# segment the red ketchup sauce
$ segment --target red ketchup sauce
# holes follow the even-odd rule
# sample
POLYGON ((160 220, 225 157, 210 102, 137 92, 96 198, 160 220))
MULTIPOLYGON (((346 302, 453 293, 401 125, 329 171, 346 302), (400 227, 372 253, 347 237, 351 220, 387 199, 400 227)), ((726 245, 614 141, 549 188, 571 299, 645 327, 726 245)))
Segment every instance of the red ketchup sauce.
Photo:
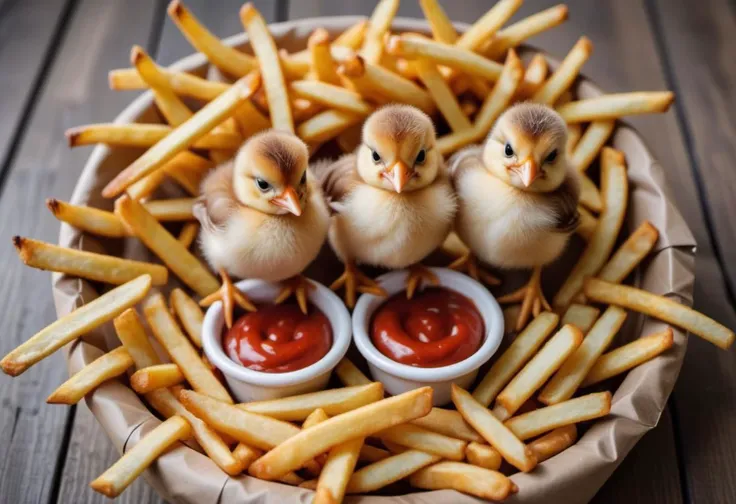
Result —
POLYGON ((274 373, 294 371, 304 368, 318 361, 327 354, 332 344, 332 330, 328 318, 316 307, 309 305, 308 314, 304 315, 296 304, 260 305, 257 312, 245 314, 234 323, 232 328, 225 333, 223 340, 224 351, 233 361, 253 370, 274 373))
POLYGON ((380 352, 393 360, 403 364, 424 368, 445 366, 459 362, 469 357, 477 351, 481 344, 485 330, 481 315, 471 300, 456 292, 443 288, 429 288, 415 294, 411 300, 406 299, 406 293, 402 292, 393 296, 377 309, 373 317, 370 330, 373 343, 380 352))

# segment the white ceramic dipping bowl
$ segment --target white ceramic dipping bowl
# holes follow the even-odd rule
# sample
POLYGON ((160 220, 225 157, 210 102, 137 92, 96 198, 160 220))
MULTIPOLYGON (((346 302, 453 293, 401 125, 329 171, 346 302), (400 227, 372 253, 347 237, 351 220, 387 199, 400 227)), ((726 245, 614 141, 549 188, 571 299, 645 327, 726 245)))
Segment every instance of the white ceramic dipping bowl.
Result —
MULTIPOLYGON (((333 344, 327 354, 318 362, 299 370, 282 373, 268 373, 251 370, 231 360, 225 352, 222 346, 224 319, 221 302, 214 303, 206 312, 203 324, 202 337, 203 348, 207 357, 223 374, 237 401, 244 402, 272 399, 306 393, 324 389, 334 368, 344 356, 351 342, 351 326, 350 315, 341 299, 324 285, 311 281, 314 288, 309 290, 308 297, 310 302, 325 314, 331 325, 333 337, 333 344)), ((268 303, 273 301, 279 293, 281 288, 280 284, 261 280, 250 279, 238 282, 234 285, 243 292, 255 303, 268 303)))
MULTIPOLYGON (((373 344, 369 334, 371 321, 375 310, 385 302, 385 298, 367 294, 360 296, 353 313, 353 335, 357 348, 367 361, 373 379, 382 382, 386 391, 393 395, 424 386, 431 386, 433 390, 433 401, 436 406, 447 404, 451 399, 451 384, 455 383, 462 388, 468 388, 476 378, 479 368, 493 356, 502 341, 504 330, 504 322, 502 312, 496 300, 485 287, 468 276, 446 268, 430 268, 438 277, 440 286, 457 292, 472 300, 482 317, 486 333, 479 350, 463 361, 447 366, 431 368, 420 368, 399 363, 382 354, 373 344)), ((408 271, 394 271, 376 278, 381 286, 393 295, 404 290, 408 271)))

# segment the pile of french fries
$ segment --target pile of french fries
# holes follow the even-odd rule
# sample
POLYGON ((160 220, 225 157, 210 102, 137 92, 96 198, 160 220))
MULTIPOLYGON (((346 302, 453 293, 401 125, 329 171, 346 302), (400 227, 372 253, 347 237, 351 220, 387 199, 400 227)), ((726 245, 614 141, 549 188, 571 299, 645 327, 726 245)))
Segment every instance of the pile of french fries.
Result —
POLYGON ((372 492, 402 480, 421 489, 452 489, 499 502, 519 490, 509 477, 516 471, 529 471, 574 444, 584 423, 609 414, 612 393, 589 388, 656 357, 673 345, 672 328, 610 349, 628 310, 643 313, 704 338, 725 349, 732 345, 735 333, 711 319, 668 299, 621 284, 655 247, 659 232, 646 221, 614 252, 628 206, 628 179, 624 154, 605 146, 620 116, 665 111, 673 100, 672 92, 628 93, 577 100, 572 88, 593 47, 583 36, 554 71, 540 52, 524 64, 514 49, 534 35, 559 25, 567 18, 567 6, 558 5, 504 27, 523 0, 500 0, 464 33, 459 35, 436 0, 419 0, 433 35, 390 33, 399 0, 381 0, 370 19, 357 23, 332 40, 326 30, 315 29, 305 49, 291 54, 278 49, 260 13, 248 3, 239 11, 253 55, 230 47, 209 32, 178 0, 172 1, 167 12, 185 36, 222 74, 218 81, 158 66, 139 46, 131 50, 132 67, 109 72, 112 90, 149 89, 164 124, 93 124, 68 131, 71 147, 96 143, 148 149, 104 188, 103 196, 116 199, 114 213, 52 199, 46 203, 54 216, 82 231, 109 238, 138 238, 163 264, 136 261, 61 247, 18 236, 13 241, 24 264, 115 286, 95 300, 62 317, 0 360, 4 373, 14 376, 100 325, 112 320, 122 345, 87 365, 49 396, 48 403, 75 404, 107 380, 128 376, 128 383, 164 421, 90 485, 110 498, 118 495, 155 460, 179 442, 193 440, 227 475, 243 474, 313 489, 315 503, 338 503, 347 494, 372 492), (350 153, 360 141, 360 124, 377 107, 390 102, 410 103, 432 115, 440 125, 439 148, 445 156, 483 139, 504 109, 523 99, 554 106, 569 124, 569 157, 583 179, 580 234, 588 245, 554 299, 555 311, 538 313, 499 357, 472 392, 453 388, 454 409, 432 408, 432 388, 426 387, 385 399, 382 384, 371 381, 346 359, 335 370, 345 387, 275 400, 235 404, 218 373, 201 353, 202 309, 190 293, 174 288, 168 301, 154 288, 166 286, 171 272, 206 304, 221 283, 189 248, 199 231, 191 209, 202 178, 218 163, 229 160, 245 139, 269 127, 297 133, 314 153, 329 142, 350 153), (189 198, 156 199, 157 190, 168 181, 180 186, 189 198), (584 172, 600 159, 600 189, 584 172), (139 307, 164 356, 155 351, 135 306, 139 307))

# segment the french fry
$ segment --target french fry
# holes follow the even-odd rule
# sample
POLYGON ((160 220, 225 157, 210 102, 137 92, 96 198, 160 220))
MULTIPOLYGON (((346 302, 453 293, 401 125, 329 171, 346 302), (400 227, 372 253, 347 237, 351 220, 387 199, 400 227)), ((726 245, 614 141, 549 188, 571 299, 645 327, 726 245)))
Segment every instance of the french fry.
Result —
POLYGON ((243 138, 247 139, 254 135, 271 127, 271 120, 266 116, 249 100, 245 100, 234 110, 233 117, 243 138))
MULTIPOLYGON (((214 167, 214 163, 211 161, 188 151, 182 151, 162 166, 160 171, 164 172, 166 176, 173 180, 188 192, 191 196, 198 196, 201 183, 205 175, 214 167)), ((135 199, 141 199, 141 197, 137 197, 131 192, 135 184, 128 189, 128 195, 135 199)), ((148 177, 155 176, 157 172, 155 172, 148 177)))
POLYGON ((172 198, 174 199, 151 200, 143 203, 143 205, 150 214, 158 221, 164 222, 190 220, 194 219, 192 208, 196 198, 172 198))
POLYGON ((460 414, 456 411, 433 407, 429 414, 423 417, 412 421, 411 423, 417 426, 454 438, 470 441, 482 441, 483 438, 468 425, 460 414))
POLYGON ((152 284, 150 274, 141 276, 113 289, 55 321, 9 353, 0 361, 0 365, 5 373, 11 376, 18 376, 34 364, 51 354, 66 344, 101 325, 117 316, 125 310, 138 303, 148 292, 152 284))
POLYGON ((464 115, 454 94, 447 84, 434 63, 425 58, 417 58, 414 63, 420 79, 424 84, 439 110, 453 131, 471 130, 472 126, 470 120, 464 115))
POLYGON ((342 502, 348 485, 358 460, 359 454, 364 442, 364 438, 356 438, 340 444, 330 449, 327 459, 321 472, 319 478, 316 496, 312 504, 329 504, 335 502, 342 502), (327 493, 327 498, 321 496, 327 493))
POLYGON ((367 466, 355 472, 350 479, 347 488, 347 493, 351 494, 372 492, 404 478, 422 468, 439 461, 442 457, 417 450, 407 450, 399 454, 396 454, 367 466))
POLYGON ((501 27, 509 20, 522 4, 522 0, 499 0, 496 4, 466 30, 458 39, 454 44, 458 47, 472 51, 479 49, 484 42, 492 38, 501 27))
POLYGON ((734 332, 721 324, 694 310, 665 297, 650 293, 643 290, 628 286, 614 284, 594 278, 585 279, 584 293, 591 301, 613 304, 638 312, 643 313, 681 328, 699 336, 724 349, 728 349, 734 341, 734 332))
POLYGON ((137 370, 130 378, 131 387, 138 393, 142 395, 154 390, 162 388, 167 388, 176 385, 185 381, 185 377, 177 364, 161 364, 137 370))
POLYGON ((79 206, 55 199, 51 198, 46 200, 47 207, 58 220, 65 222, 80 230, 101 236, 116 238, 123 237, 127 235, 125 228, 122 223, 114 213, 87 206, 79 206))
POLYGON ((159 110, 169 124, 173 126, 178 126, 190 118, 193 114, 192 112, 173 91, 168 84, 168 82, 156 64, 148 55, 142 47, 135 45, 131 52, 131 63, 136 69, 141 77, 150 88, 154 96, 155 102, 159 110))
POLYGON ((476 442, 470 442, 466 448, 466 458, 468 462, 476 466, 492 470, 497 470, 501 467, 502 458, 501 454, 495 449, 489 445, 476 442))
POLYGON ((607 353, 599 357, 582 382, 581 387, 590 386, 627 371, 639 365, 652 359, 672 347, 674 340, 673 332, 670 327, 665 330, 648 336, 642 337, 607 353))
POLYGON ((369 445, 364 444, 361 449, 359 456, 360 461, 372 463, 382 460, 391 456, 391 453, 386 450, 369 445))
POLYGON ((518 487, 508 478, 499 472, 490 470, 459 462, 443 461, 420 470, 413 474, 409 479, 410 483, 413 487, 432 490, 452 489, 484 499, 495 501, 501 501, 518 491, 518 487))
POLYGON ((625 162, 622 153, 609 148, 604 148, 602 153, 601 172, 602 195, 605 202, 605 207, 599 219, 598 225, 595 229, 582 255, 554 298, 553 305, 560 310, 564 310, 582 289, 585 277, 597 274, 607 261, 614 246, 625 216, 628 199, 628 181, 625 162))
POLYGON ((156 339, 167 352, 173 361, 177 364, 191 386, 197 391, 228 403, 232 403, 232 399, 227 391, 221 383, 214 375, 210 369, 204 365, 194 348, 182 332, 171 314, 168 310, 164 298, 159 292, 148 298, 143 304, 144 315, 156 339))
POLYGON ((201 334, 204 315, 198 304, 187 294, 182 290, 177 288, 172 290, 169 301, 173 312, 177 317, 182 326, 192 342, 198 348, 202 348, 201 334))
POLYGON ((519 439, 526 440, 552 430, 568 425, 605 416, 610 412, 611 402, 611 392, 602 392, 600 393, 593 393, 532 411, 512 418, 505 422, 505 426, 519 439))
POLYGON ((589 209, 599 214, 603 209, 603 202, 601 194, 597 187, 587 175, 581 173, 579 177, 581 194, 580 192, 580 204, 584 207, 589 209))
POLYGON ((315 425, 328 419, 329 417, 325 411, 321 408, 317 408, 310 413, 304 420, 302 424, 302 429, 306 429, 311 427, 315 425))
POLYGON ((599 121, 617 119, 624 116, 651 113, 662 113, 667 111, 674 100, 674 93, 668 92, 638 92, 602 95, 604 96, 571 102, 560 107, 556 110, 567 123, 599 121))
POLYGON ((583 334, 587 334, 593 326, 597 319, 600 313, 599 309, 591 306, 573 303, 569 306, 562 318, 561 324, 563 325, 570 324, 576 326, 583 334))
POLYGON ((233 456, 240 464, 244 472, 248 468, 253 461, 262 456, 263 452, 255 448, 251 447, 244 443, 239 443, 233 451, 233 456))
POLYGON ((293 119, 296 124, 299 124, 313 117, 323 110, 323 108, 320 104, 299 98, 295 98, 290 100, 293 115, 293 119))
POLYGON ((270 480, 275 479, 290 471, 300 467, 317 455, 343 442, 361 437, 366 437, 388 428, 425 415, 431 410, 432 390, 429 386, 418 389, 370 404, 349 412, 344 413, 303 431, 276 447, 251 465, 248 472, 257 477, 270 480))
POLYGON ((593 47, 591 41, 586 37, 581 37, 576 43, 571 50, 558 67, 544 84, 532 97, 532 101, 552 106, 564 92, 568 90, 579 74, 580 70, 591 54, 593 47))
POLYGON ((124 347, 119 347, 94 360, 83 368, 52 393, 47 399, 47 403, 54 404, 75 404, 85 396, 104 382, 122 374, 133 365, 133 360, 124 347))
POLYGON ((429 25, 435 40, 447 44, 454 44, 458 37, 457 33, 452 23, 441 6, 438 0, 419 0, 420 6, 429 25))
MULTIPOLYGON (((208 80, 189 73, 159 68, 160 72, 170 88, 178 95, 190 97, 204 101, 211 101, 228 89, 230 85, 224 82, 208 80)), ((113 90, 140 90, 149 87, 134 68, 111 70, 108 75, 109 87, 113 90)))
POLYGON ((160 168, 178 153, 186 149, 233 113, 241 102, 250 98, 260 85, 260 77, 257 72, 241 79, 235 83, 231 87, 194 114, 190 119, 173 130, 114 178, 103 190, 103 196, 108 198, 117 196, 133 183, 160 168))
POLYGON ((205 55, 210 62, 224 72, 235 77, 242 77, 257 68, 258 64, 253 57, 226 45, 202 25, 190 11, 183 6, 179 0, 173 0, 169 5, 167 10, 170 17, 194 48, 205 55))
POLYGON ((599 279, 613 283, 621 283, 651 251, 654 247, 658 238, 658 231, 650 222, 644 221, 619 248, 597 275, 599 279))
POLYGON ((566 152, 569 158, 572 156, 573 152, 579 141, 582 135, 582 125, 579 123, 574 123, 567 126, 568 134, 566 145, 566 152))
POLYGON ((338 364, 335 369, 335 373, 340 380, 344 385, 349 387, 354 386, 367 385, 373 382, 367 377, 345 356, 338 364))
POLYGON ((575 425, 571 424, 554 430, 547 434, 529 443, 529 446, 535 454, 539 463, 540 463, 558 454, 574 444, 577 439, 577 429, 575 425))
POLYGON ((493 365, 473 393, 473 398, 484 406, 489 406, 501 390, 536 353, 546 339, 558 325, 559 318, 556 314, 549 312, 543 312, 531 321, 527 326, 513 341, 509 347, 493 365))
POLYGON ((596 322, 586 336, 582 343, 547 384, 538 397, 541 402, 547 405, 556 404, 571 398, 582 382, 596 361, 608 347, 626 319, 626 311, 616 306, 610 306, 596 322))
POLYGON ((491 41, 489 49, 485 52, 486 56, 492 59, 498 59, 505 55, 507 50, 515 47, 535 35, 552 28, 564 22, 568 17, 568 8, 565 4, 560 4, 525 18, 499 31, 491 41))
MULTIPOLYGON (((166 138, 175 130, 169 126, 158 124, 144 124, 133 123, 129 124, 92 124, 69 129, 65 132, 70 148, 99 143, 115 146, 140 147, 152 147, 166 138)), ((191 143, 192 147, 201 149, 224 148, 237 148, 240 143, 239 137, 231 133, 219 131, 206 133, 200 136, 191 143)))
MULTIPOLYGON (((352 26, 336 37, 331 46, 331 53, 334 60, 339 55, 344 55, 359 49, 362 44, 369 24, 368 20, 362 20, 352 26)), ((290 54, 285 61, 282 57, 282 65, 286 64, 293 71, 297 70, 305 75, 310 70, 310 51, 307 49, 290 54)))
POLYGON ((487 442, 501 454, 503 458, 515 467, 524 472, 532 470, 536 465, 536 460, 530 449, 522 442, 489 410, 471 396, 468 392, 453 384, 452 389, 452 398, 453 402, 466 421, 479 432, 487 442))
POLYGON ((541 89, 545 82, 547 75, 548 67, 546 59, 542 54, 539 53, 534 56, 525 69, 523 79, 516 94, 515 100, 524 100, 530 98, 541 89))
POLYGON ((361 54, 369 64, 378 64, 382 57, 384 35, 389 31, 392 21, 399 7, 399 0, 380 0, 374 10, 368 23, 367 29, 365 33, 361 54))
POLYGON ((116 200, 115 211, 129 229, 150 249, 186 284, 201 296, 205 296, 219 289, 219 282, 201 262, 194 256, 153 217, 140 203, 126 196, 116 200))
POLYGON ((179 416, 172 416, 154 429, 145 436, 128 451, 114 464, 90 484, 90 488, 111 498, 116 497, 160 456, 164 454, 171 446, 191 435, 191 427, 185 419, 179 416))
POLYGON ((358 22, 347 29, 337 36, 333 43, 334 46, 344 47, 349 49, 356 50, 360 48, 364 41, 366 33, 370 24, 369 20, 364 19, 358 22))
POLYGON ((241 409, 286 421, 301 421, 308 417, 310 413, 318 408, 323 410, 328 416, 335 416, 379 400, 383 399, 383 385, 378 382, 373 382, 366 385, 326 390, 278 399, 252 402, 238 405, 241 409))
POLYGON ((273 128, 294 133, 294 122, 290 105, 284 77, 279 59, 278 51, 274 41, 263 18, 256 8, 250 3, 246 3, 240 10, 240 18, 249 36, 251 46, 257 58, 259 66, 263 75, 263 84, 269 107, 270 117, 273 128))
POLYGON ((308 39, 308 46, 311 57, 311 70, 317 80, 330 84, 336 85, 340 85, 340 79, 337 73, 337 64, 332 58, 330 50, 329 34, 324 28, 317 28, 308 39))
POLYGON ((333 138, 350 127, 362 121, 363 115, 337 110, 327 110, 298 125, 297 134, 301 139, 307 143, 321 143, 333 138))
POLYGON ((501 420, 505 420, 510 417, 557 371, 576 350, 583 341, 583 334, 577 327, 570 325, 565 325, 552 337, 500 393, 496 399, 496 408, 492 411, 501 420))
POLYGON ((467 443, 461 440, 430 431, 412 424, 405 424, 396 426, 377 433, 376 436, 383 441, 387 441, 411 448, 421 450, 425 452, 437 455, 450 460, 463 460, 467 443))
POLYGON ((161 363, 160 358, 152 346, 138 315, 135 309, 129 307, 113 320, 116 333, 121 342, 126 349, 133 360, 137 369, 147 368, 161 363))
POLYGON ((578 212, 580 216, 580 222, 576 231, 584 240, 589 242, 598 224, 598 219, 589 211, 584 207, 578 204, 578 212))
POLYGON ((320 104, 329 107, 344 111, 366 116, 373 112, 374 107, 362 99, 360 94, 345 88, 321 82, 303 80, 290 82, 290 91, 297 96, 320 104))
POLYGON ((610 137, 615 127, 615 120, 594 121, 588 126, 583 135, 570 156, 569 163, 580 172, 584 172, 590 165, 597 156, 610 137))
POLYGON ((185 248, 189 249, 189 248, 197 237, 199 230, 199 222, 188 222, 183 225, 177 239, 185 248))

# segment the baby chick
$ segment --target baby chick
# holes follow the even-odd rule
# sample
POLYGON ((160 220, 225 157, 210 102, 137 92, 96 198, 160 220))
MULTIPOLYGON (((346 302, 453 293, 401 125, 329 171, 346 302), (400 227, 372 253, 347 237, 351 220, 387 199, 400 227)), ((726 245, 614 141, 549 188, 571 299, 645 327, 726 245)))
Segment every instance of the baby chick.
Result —
POLYGON ((335 212, 328 234, 329 243, 345 265, 345 272, 331 287, 336 290, 344 285, 346 302, 350 307, 354 306, 356 291, 386 295, 379 285, 356 269, 356 262, 393 269, 411 267, 407 285, 407 296, 411 297, 421 278, 436 283, 436 277, 417 264, 441 244, 450 231, 456 208, 455 200, 440 152, 435 148, 436 134, 431 119, 418 109, 405 105, 391 105, 379 109, 367 119, 363 127, 362 142, 353 154, 346 155, 335 162, 314 170, 335 212))
POLYGON ((220 292, 201 301, 205 305, 221 298, 225 308, 227 326, 232 325, 232 300, 249 310, 256 309, 230 282, 229 275, 244 278, 255 277, 271 281, 291 280, 275 302, 281 302, 295 292, 302 311, 306 312, 306 280, 299 275, 317 255, 326 237, 329 220, 329 212, 320 189, 308 174, 308 148, 299 138, 291 134, 270 130, 251 137, 240 149, 233 160, 219 166, 202 182, 201 195, 193 211, 201 224, 200 244, 204 255, 212 268, 219 271, 223 279, 223 287, 220 292))
POLYGON ((513 106, 500 117, 483 146, 460 152, 452 162, 452 176, 459 204, 455 225, 456 233, 477 257, 493 266, 501 268, 534 268, 529 284, 515 292, 500 298, 499 302, 521 302, 522 306, 517 323, 517 331, 524 327, 530 316, 550 307, 543 295, 540 281, 542 267, 554 261, 563 251, 570 235, 578 225, 579 217, 577 210, 579 191, 576 173, 568 165, 566 154, 567 129, 564 120, 552 109, 546 106, 527 102, 513 106))

